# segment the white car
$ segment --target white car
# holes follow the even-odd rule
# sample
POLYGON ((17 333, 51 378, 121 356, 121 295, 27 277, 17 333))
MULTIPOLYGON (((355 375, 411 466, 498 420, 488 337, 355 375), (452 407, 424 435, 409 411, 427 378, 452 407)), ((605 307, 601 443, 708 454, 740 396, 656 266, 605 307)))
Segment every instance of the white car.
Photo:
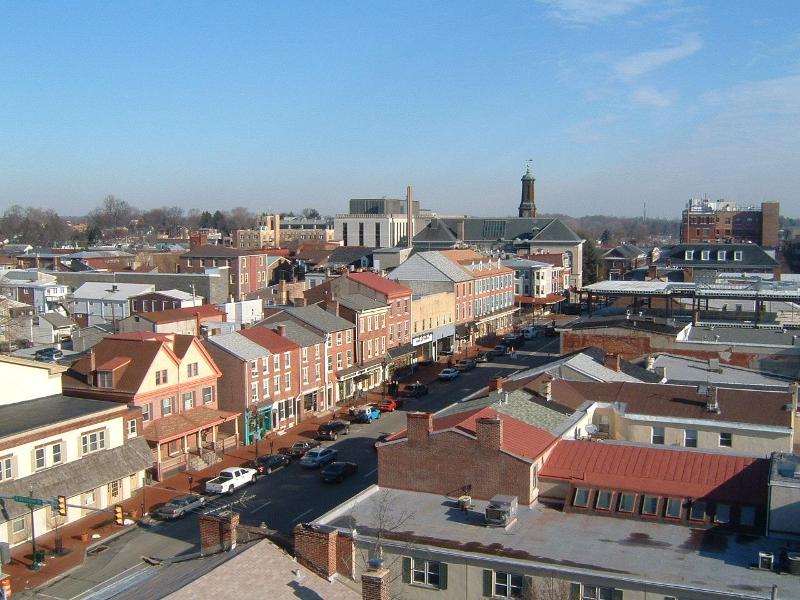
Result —
POLYGON ((257 470, 243 467, 232 467, 224 469, 220 472, 219 476, 205 483, 205 492, 215 494, 232 494, 236 489, 245 485, 255 483, 257 478, 257 470))
POLYGON ((454 368, 445 368, 439 373, 438 377, 440 380, 449 381, 455 379, 459 375, 459 371, 454 368))

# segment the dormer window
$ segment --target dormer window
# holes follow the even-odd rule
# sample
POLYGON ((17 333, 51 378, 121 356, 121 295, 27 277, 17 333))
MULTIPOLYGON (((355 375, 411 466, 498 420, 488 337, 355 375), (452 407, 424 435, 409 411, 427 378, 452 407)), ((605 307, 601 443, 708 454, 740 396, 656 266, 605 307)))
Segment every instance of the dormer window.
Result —
POLYGON ((685 260, 689 261, 694 259, 694 251, 692 250, 686 250, 685 253, 685 260))
POLYGON ((109 371, 97 371, 97 378, 96 376, 97 387, 102 388, 113 388, 113 372, 109 371))
POLYGON ((701 251, 701 260, 704 261, 708 261, 710 258, 710 251, 708 250, 705 250, 701 251))
POLYGON ((727 252, 723 250, 724 251, 718 251, 717 254, 717 260, 720 261, 725 261, 726 259, 727 252))
POLYGON ((742 261, 742 251, 734 251, 734 261, 742 261))

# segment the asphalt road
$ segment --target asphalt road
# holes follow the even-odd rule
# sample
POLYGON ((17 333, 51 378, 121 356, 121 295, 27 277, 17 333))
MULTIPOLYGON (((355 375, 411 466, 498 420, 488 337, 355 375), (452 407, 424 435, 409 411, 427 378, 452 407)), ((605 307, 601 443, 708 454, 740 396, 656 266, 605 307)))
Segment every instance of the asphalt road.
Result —
MULTIPOLYGON (((558 338, 541 337, 528 341, 515 361, 506 356, 487 363, 448 382, 435 382, 430 386, 428 396, 406 400, 400 410, 383 414, 379 420, 371 424, 352 424, 349 435, 340 437, 336 442, 322 442, 338 450, 340 459, 358 463, 358 473, 337 484, 326 484, 321 481, 318 470, 303 469, 296 462, 239 490, 233 495, 210 500, 215 504, 232 503, 243 524, 258 526, 262 524, 288 535, 297 523, 314 520, 377 481, 377 463, 374 442, 379 435, 403 429, 406 421, 405 412, 420 410, 435 412, 486 386, 490 378, 545 362, 558 352, 558 338)), ((105 600, 151 576, 156 568, 142 561, 142 557, 168 558, 196 553, 199 549, 198 516, 191 515, 179 521, 139 528, 106 544, 107 549, 98 555, 89 557, 84 565, 63 579, 34 594, 24 592, 14 595, 20 598, 39 598, 57 600, 105 600)))

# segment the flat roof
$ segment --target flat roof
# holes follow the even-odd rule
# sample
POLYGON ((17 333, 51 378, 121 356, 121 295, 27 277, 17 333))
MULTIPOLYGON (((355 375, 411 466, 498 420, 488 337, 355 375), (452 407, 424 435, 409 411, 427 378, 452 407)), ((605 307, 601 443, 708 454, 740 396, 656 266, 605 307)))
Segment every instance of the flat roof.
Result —
POLYGON ((508 529, 485 527, 483 515, 488 501, 473 500, 474 507, 466 514, 459 510, 457 504, 440 495, 375 487, 319 518, 316 522, 349 530, 355 527, 360 536, 370 536, 375 530, 377 493, 385 493, 388 502, 380 502, 391 514, 387 519, 402 518, 402 532, 384 532, 384 537, 402 540, 406 553, 415 543, 434 552, 437 547, 460 551, 484 560, 519 561, 533 569, 538 568, 637 582, 649 582, 695 590, 712 590, 753 598, 770 598, 772 585, 778 585, 779 597, 800 598, 800 579, 748 568, 756 563, 759 551, 772 551, 778 556, 786 541, 694 529, 684 526, 565 512, 539 504, 519 509, 517 522, 508 529))
POLYGON ((0 439, 77 418, 90 416, 94 414, 114 409, 126 409, 126 405, 116 402, 76 397, 65 396, 59 394, 0 406, 0 439))

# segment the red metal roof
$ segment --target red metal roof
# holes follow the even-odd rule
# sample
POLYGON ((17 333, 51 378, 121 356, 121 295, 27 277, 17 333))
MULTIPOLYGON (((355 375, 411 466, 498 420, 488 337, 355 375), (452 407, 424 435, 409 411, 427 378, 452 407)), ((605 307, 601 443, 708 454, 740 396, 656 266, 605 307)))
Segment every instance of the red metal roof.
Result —
POLYGON ((148 321, 154 323, 168 323, 182 321, 193 320, 198 317, 202 320, 210 318, 220 318, 224 321, 227 314, 214 305, 205 304, 195 307, 188 307, 158 311, 133 313, 148 321))
POLYGON ((393 297, 411 295, 412 289, 385 278, 375 273, 366 272, 358 272, 348 273, 347 277, 388 297, 393 297))
POLYGON ((272 353, 280 353, 290 351, 301 347, 285 337, 266 327, 262 326, 256 326, 251 328, 240 331, 241 335, 267 349, 272 353))
POLYGON ((575 485, 687 498, 705 498, 716 501, 765 504, 770 461, 766 459, 683 450, 587 441, 561 440, 551 454, 540 473, 543 478, 567 480, 575 485))

